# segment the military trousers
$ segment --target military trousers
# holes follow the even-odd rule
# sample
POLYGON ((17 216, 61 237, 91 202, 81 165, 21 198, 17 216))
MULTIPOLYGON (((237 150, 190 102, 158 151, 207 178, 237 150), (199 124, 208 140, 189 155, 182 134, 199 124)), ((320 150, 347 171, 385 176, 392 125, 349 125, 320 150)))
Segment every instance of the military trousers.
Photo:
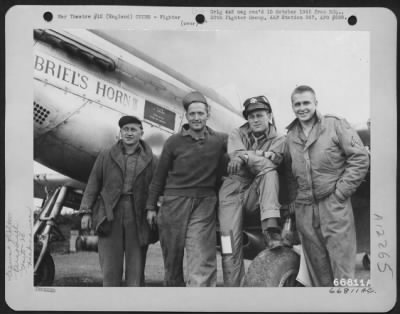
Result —
POLYGON ((264 220, 270 218, 280 218, 280 204, 278 199, 279 193, 279 181, 278 174, 274 169, 256 177, 252 180, 235 176, 230 176, 225 179, 219 192, 219 200, 218 217, 221 235, 221 243, 230 243, 230 247, 227 251, 222 244, 222 262, 224 286, 229 287, 241 286, 243 282, 245 271, 243 257, 243 215, 248 211, 253 211, 260 207, 260 220, 264 220))
POLYGON ((296 201, 295 217, 296 215, 296 226, 300 237, 307 266, 313 286, 333 286, 334 279, 338 279, 339 283, 341 279, 354 279, 356 258, 356 238, 353 212, 350 197, 344 201, 339 200, 333 192, 331 195, 323 199, 310 204, 300 204, 296 201))
POLYGON ((164 286, 185 286, 183 270, 183 263, 184 251, 186 248, 187 270, 187 286, 195 287, 210 286, 216 286, 216 204, 217 200, 216 196, 202 197, 169 196, 165 196, 157 217, 157 222, 159 230, 160 243, 162 249, 165 271, 164 286))
POLYGON ((109 225, 104 227, 109 230, 108 234, 104 236, 99 235, 98 248, 100 263, 103 275, 103 286, 121 286, 124 264, 125 259, 125 280, 127 286, 144 286, 144 274, 146 255, 148 246, 140 246, 137 230, 134 212, 132 206, 131 196, 122 196, 114 210, 114 220, 102 222, 109 225))

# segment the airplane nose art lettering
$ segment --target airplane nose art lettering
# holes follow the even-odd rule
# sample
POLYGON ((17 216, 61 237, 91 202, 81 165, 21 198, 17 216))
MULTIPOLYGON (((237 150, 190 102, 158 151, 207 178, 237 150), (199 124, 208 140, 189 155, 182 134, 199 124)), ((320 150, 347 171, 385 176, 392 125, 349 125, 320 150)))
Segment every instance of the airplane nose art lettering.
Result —
POLYGON ((96 94, 100 96, 108 99, 116 103, 123 104, 121 105, 127 106, 131 105, 132 107, 133 105, 136 109, 138 100, 127 93, 116 88, 103 82, 97 81, 96 92, 96 94))
POLYGON ((105 124, 104 121, 117 121, 122 114, 127 114, 143 116, 144 98, 137 96, 126 82, 120 80, 117 74, 110 70, 106 71, 94 62, 67 52, 65 50, 52 47, 44 42, 38 42, 35 46, 33 57, 34 91, 33 115, 34 129, 34 159, 46 165, 64 171, 76 168, 75 177, 82 179, 88 176, 88 171, 95 155, 104 147, 114 142, 118 133, 118 127, 116 123, 105 124), (86 125, 89 120, 91 127, 87 131, 88 137, 82 136, 82 126, 86 125))
POLYGON ((45 52, 39 51, 34 55, 34 63, 35 79, 82 97, 89 99, 112 108, 118 111, 126 112, 127 110, 133 114, 137 112, 139 102, 144 103, 144 100, 127 90, 122 88, 117 85, 102 79, 80 68, 65 61, 46 54, 45 52))
POLYGON ((78 87, 84 90, 88 88, 88 77, 85 75, 69 67, 64 66, 53 61, 37 55, 35 57, 35 64, 34 69, 39 72, 42 72, 47 75, 52 77, 63 81, 78 87))

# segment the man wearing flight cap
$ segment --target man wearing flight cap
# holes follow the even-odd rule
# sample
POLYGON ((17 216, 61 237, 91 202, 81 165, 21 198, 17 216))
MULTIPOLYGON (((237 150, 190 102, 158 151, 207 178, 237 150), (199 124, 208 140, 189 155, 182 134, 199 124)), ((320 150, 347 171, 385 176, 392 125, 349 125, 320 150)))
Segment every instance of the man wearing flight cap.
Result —
POLYGON ((93 167, 82 200, 80 211, 83 215, 81 225, 84 230, 93 228, 99 236, 98 249, 103 278, 103 286, 120 286, 122 280, 124 259, 125 255, 125 278, 127 286, 144 286, 144 269, 148 244, 154 241, 152 231, 146 220, 145 204, 148 192, 148 187, 152 178, 156 163, 149 145, 142 140, 143 130, 141 121, 137 117, 131 116, 123 116, 119 121, 121 139, 110 148, 103 151, 99 154, 93 167))
POLYGON ((241 286, 244 276, 244 270, 242 240, 243 211, 252 211, 259 206, 261 224, 265 240, 270 249, 276 249, 282 246, 282 242, 278 220, 280 216, 280 204, 278 199, 279 191, 279 181, 276 169, 282 160, 282 150, 284 138, 277 135, 270 103, 264 95, 247 99, 244 103, 243 115, 248 122, 236 129, 229 135, 227 149, 230 159, 228 166, 229 176, 225 178, 219 193, 219 202, 218 217, 220 225, 222 249, 222 261, 224 282, 224 286, 241 286))
POLYGON ((216 286, 216 215, 218 171, 222 169, 223 158, 226 151, 226 141, 227 135, 216 132, 207 126, 207 121, 210 115, 209 106, 204 96, 198 92, 191 92, 182 99, 188 123, 184 125, 179 133, 173 135, 166 141, 152 182, 150 186, 147 204, 149 224, 154 224, 156 219, 159 228, 160 240, 164 260, 165 274, 164 285, 169 286, 184 286, 183 265, 184 250, 186 249, 187 265, 187 276, 186 285, 191 287, 208 286, 216 286), (157 215, 157 200, 163 193, 163 198, 160 210, 157 215))

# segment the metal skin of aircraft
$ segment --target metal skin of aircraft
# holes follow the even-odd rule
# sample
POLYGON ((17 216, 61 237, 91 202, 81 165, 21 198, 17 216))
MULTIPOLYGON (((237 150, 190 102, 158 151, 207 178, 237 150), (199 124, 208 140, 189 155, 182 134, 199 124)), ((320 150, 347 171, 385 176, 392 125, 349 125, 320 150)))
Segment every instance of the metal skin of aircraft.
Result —
MULTIPOLYGON (((78 208, 83 191, 96 157, 101 150, 114 144, 118 138, 119 129, 117 122, 122 115, 136 115, 143 121, 144 139, 152 148, 156 155, 160 154, 165 140, 172 134, 178 132, 185 121, 181 100, 190 91, 197 90, 204 94, 211 107, 210 127, 227 133, 245 122, 241 113, 224 98, 211 89, 204 87, 128 45, 113 38, 103 31, 93 30, 47 30, 35 29, 34 34, 33 59, 34 73, 34 160, 53 170, 59 174, 34 175, 35 196, 45 200, 34 226, 35 258, 35 285, 51 285, 54 278, 54 264, 49 251, 49 242, 54 234, 60 233, 54 221, 63 206, 78 208)), ((283 250, 278 254, 267 252, 256 257, 265 247, 260 228, 258 216, 253 214, 244 218, 244 258, 254 259, 254 267, 258 277, 257 281, 266 286, 294 285, 299 266, 299 256, 290 249, 283 250)), ((355 196, 362 200, 362 206, 354 206, 359 252, 369 252, 369 178, 359 189, 355 196)), ((359 133, 365 145, 369 147, 369 128, 364 127, 359 133)))

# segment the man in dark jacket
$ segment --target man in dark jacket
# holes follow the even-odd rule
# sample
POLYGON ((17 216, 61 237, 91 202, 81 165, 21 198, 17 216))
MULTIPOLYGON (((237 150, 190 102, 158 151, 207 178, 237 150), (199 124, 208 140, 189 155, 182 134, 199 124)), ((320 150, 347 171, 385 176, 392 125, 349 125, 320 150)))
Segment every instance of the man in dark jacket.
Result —
POLYGON ((82 229, 94 228, 99 237, 98 248, 100 263, 103 274, 103 286, 120 286, 123 273, 123 263, 125 254, 125 279, 128 286, 144 286, 144 271, 147 248, 152 236, 150 227, 146 219, 145 204, 148 193, 148 187, 152 179, 155 162, 151 148, 141 138, 143 134, 142 124, 140 120, 133 116, 124 116, 119 121, 121 140, 110 148, 103 151, 99 154, 91 172, 82 201, 80 211, 83 215, 82 220, 82 229))
POLYGON ((361 183, 367 173, 369 165, 369 156, 356 131, 350 126, 346 120, 332 115, 322 115, 316 110, 317 102, 314 90, 308 86, 298 86, 291 95, 292 105, 296 118, 288 127, 286 143, 285 159, 287 163, 289 187, 289 200, 293 201, 290 206, 291 210, 295 212, 297 229, 299 233, 307 266, 313 286, 332 286, 335 279, 340 282, 348 279, 353 280, 355 271, 356 241, 354 220, 350 197, 361 183))
POLYGON ((187 286, 216 286, 216 195, 218 176, 218 171, 222 162, 226 148, 226 136, 213 130, 206 125, 209 115, 209 106, 203 95, 198 92, 192 92, 184 97, 183 102, 188 122, 179 133, 172 135, 165 143, 155 175, 151 184, 147 203, 148 215, 148 220, 151 225, 156 218, 158 224, 165 269, 165 276, 164 285, 169 286, 184 286, 183 269, 183 260, 184 251, 186 247, 188 279, 187 277, 187 286), (161 207, 157 216, 156 209, 156 204, 160 194, 164 195, 161 207))

